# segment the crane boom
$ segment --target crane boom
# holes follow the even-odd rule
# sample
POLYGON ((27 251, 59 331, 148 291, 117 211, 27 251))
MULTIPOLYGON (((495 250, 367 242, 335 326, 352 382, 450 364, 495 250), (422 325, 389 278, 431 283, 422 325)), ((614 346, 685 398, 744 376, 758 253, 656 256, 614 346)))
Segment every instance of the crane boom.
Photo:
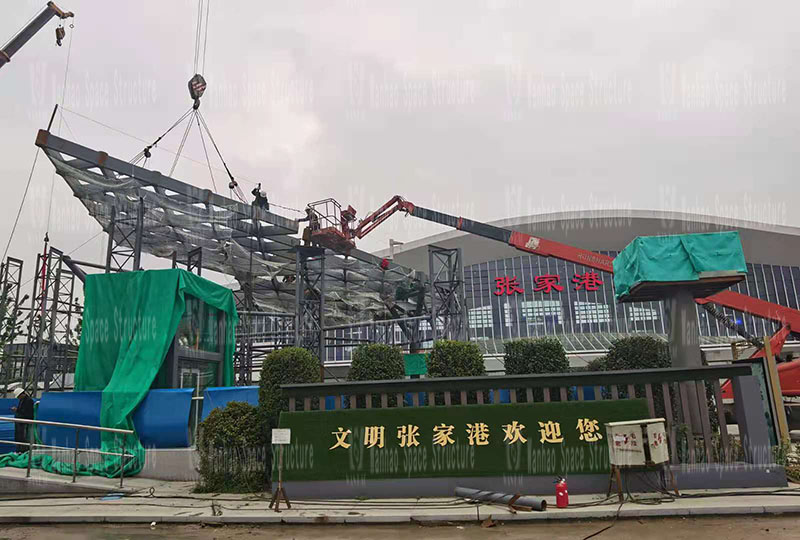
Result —
POLYGON ((43 10, 17 34, 14 36, 0 52, 0 68, 7 63, 11 61, 12 56, 54 17, 64 19, 75 16, 72 12, 66 12, 57 7, 54 2, 49 1, 43 10))
MULTIPOLYGON (((443 225, 475 235, 505 243, 515 249, 545 257, 552 257, 613 274, 613 258, 609 256, 516 231, 452 215, 415 205, 396 194, 381 207, 364 218, 357 227, 342 226, 341 230, 336 230, 337 245, 328 244, 332 249, 353 247, 355 238, 362 238, 396 212, 401 211, 421 219, 443 225)), ((782 342, 790 331, 800 331, 800 311, 732 291, 726 290, 704 298, 697 298, 696 302, 702 305, 710 302, 725 307, 781 323, 783 328, 775 336, 782 342)), ((325 229, 318 234, 318 241, 332 238, 330 229, 325 229)), ((355 210, 348 206, 347 222, 355 219, 355 210)), ((318 243, 325 245, 325 240, 318 243)), ((773 343, 774 350, 778 343, 773 343)))

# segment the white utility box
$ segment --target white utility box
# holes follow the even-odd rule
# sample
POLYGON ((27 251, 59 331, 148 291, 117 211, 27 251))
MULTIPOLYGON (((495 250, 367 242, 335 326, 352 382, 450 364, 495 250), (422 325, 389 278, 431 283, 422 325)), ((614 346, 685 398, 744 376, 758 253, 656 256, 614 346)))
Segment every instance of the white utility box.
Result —
POLYGON ((669 455, 664 418, 628 421, 607 423, 606 426, 610 463, 618 467, 651 465, 664 463, 669 461, 669 455))

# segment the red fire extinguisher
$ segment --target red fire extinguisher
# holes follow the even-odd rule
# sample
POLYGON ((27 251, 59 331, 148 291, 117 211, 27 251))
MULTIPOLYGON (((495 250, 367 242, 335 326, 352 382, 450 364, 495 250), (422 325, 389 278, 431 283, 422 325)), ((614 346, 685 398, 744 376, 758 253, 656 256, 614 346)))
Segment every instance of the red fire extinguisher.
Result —
POLYGON ((556 506, 559 508, 566 508, 569 503, 568 487, 565 478, 561 477, 557 477, 556 482, 556 506))

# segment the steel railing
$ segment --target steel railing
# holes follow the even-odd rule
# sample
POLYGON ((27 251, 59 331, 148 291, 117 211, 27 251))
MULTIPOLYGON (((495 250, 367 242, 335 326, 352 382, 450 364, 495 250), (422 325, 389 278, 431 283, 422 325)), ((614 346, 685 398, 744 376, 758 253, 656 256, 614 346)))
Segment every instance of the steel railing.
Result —
POLYGON ((0 417, 0 421, 18 423, 39 426, 38 425, 75 429, 75 447, 39 444, 34 442, 36 429, 28 429, 28 443, 14 441, 0 440, 0 443, 28 446, 28 461, 26 478, 30 477, 34 448, 61 450, 73 450, 73 464, 72 483, 76 482, 77 472, 77 458, 79 453, 116 456, 120 457, 120 489, 123 485, 125 463, 127 458, 132 458, 136 456, 126 452, 126 440, 128 435, 134 435, 134 430, 118 429, 87 425, 57 422, 0 417), (122 434, 122 445, 121 452, 108 452, 92 449, 79 449, 80 430, 122 434))

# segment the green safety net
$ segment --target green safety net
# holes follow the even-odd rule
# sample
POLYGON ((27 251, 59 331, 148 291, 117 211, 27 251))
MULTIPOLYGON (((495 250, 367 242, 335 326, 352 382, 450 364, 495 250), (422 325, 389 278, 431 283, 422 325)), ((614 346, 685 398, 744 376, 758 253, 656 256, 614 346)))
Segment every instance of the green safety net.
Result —
POLYGON ((642 282, 674 282, 699 280, 702 273, 735 271, 746 274, 747 270, 740 238, 738 231, 726 232, 644 237, 636 237, 613 261, 615 287, 617 300, 627 294, 636 285, 642 282))
MULTIPOLYGON (((225 345, 222 380, 224 386, 231 386, 234 380, 233 359, 235 344, 234 333, 238 318, 232 291, 226 288, 181 269, 170 269, 93 275, 87 276, 84 286, 85 304, 81 340, 75 374, 75 391, 102 391, 101 427, 133 430, 132 414, 148 392, 160 369, 186 309, 187 302, 193 297, 226 314, 225 345)), ((106 455, 101 463, 78 467, 78 474, 114 477, 120 473, 120 457, 106 455)), ((138 473, 144 465, 144 450, 136 437, 125 442, 125 450, 135 456, 125 463, 125 476, 138 473)), ((62 474, 72 474, 72 464, 54 461, 50 456, 34 456, 31 466, 62 474)), ((123 442, 119 434, 101 432, 101 451, 121 453, 123 442)), ((0 456, 0 466, 27 467, 28 454, 16 455, 0 456)))

